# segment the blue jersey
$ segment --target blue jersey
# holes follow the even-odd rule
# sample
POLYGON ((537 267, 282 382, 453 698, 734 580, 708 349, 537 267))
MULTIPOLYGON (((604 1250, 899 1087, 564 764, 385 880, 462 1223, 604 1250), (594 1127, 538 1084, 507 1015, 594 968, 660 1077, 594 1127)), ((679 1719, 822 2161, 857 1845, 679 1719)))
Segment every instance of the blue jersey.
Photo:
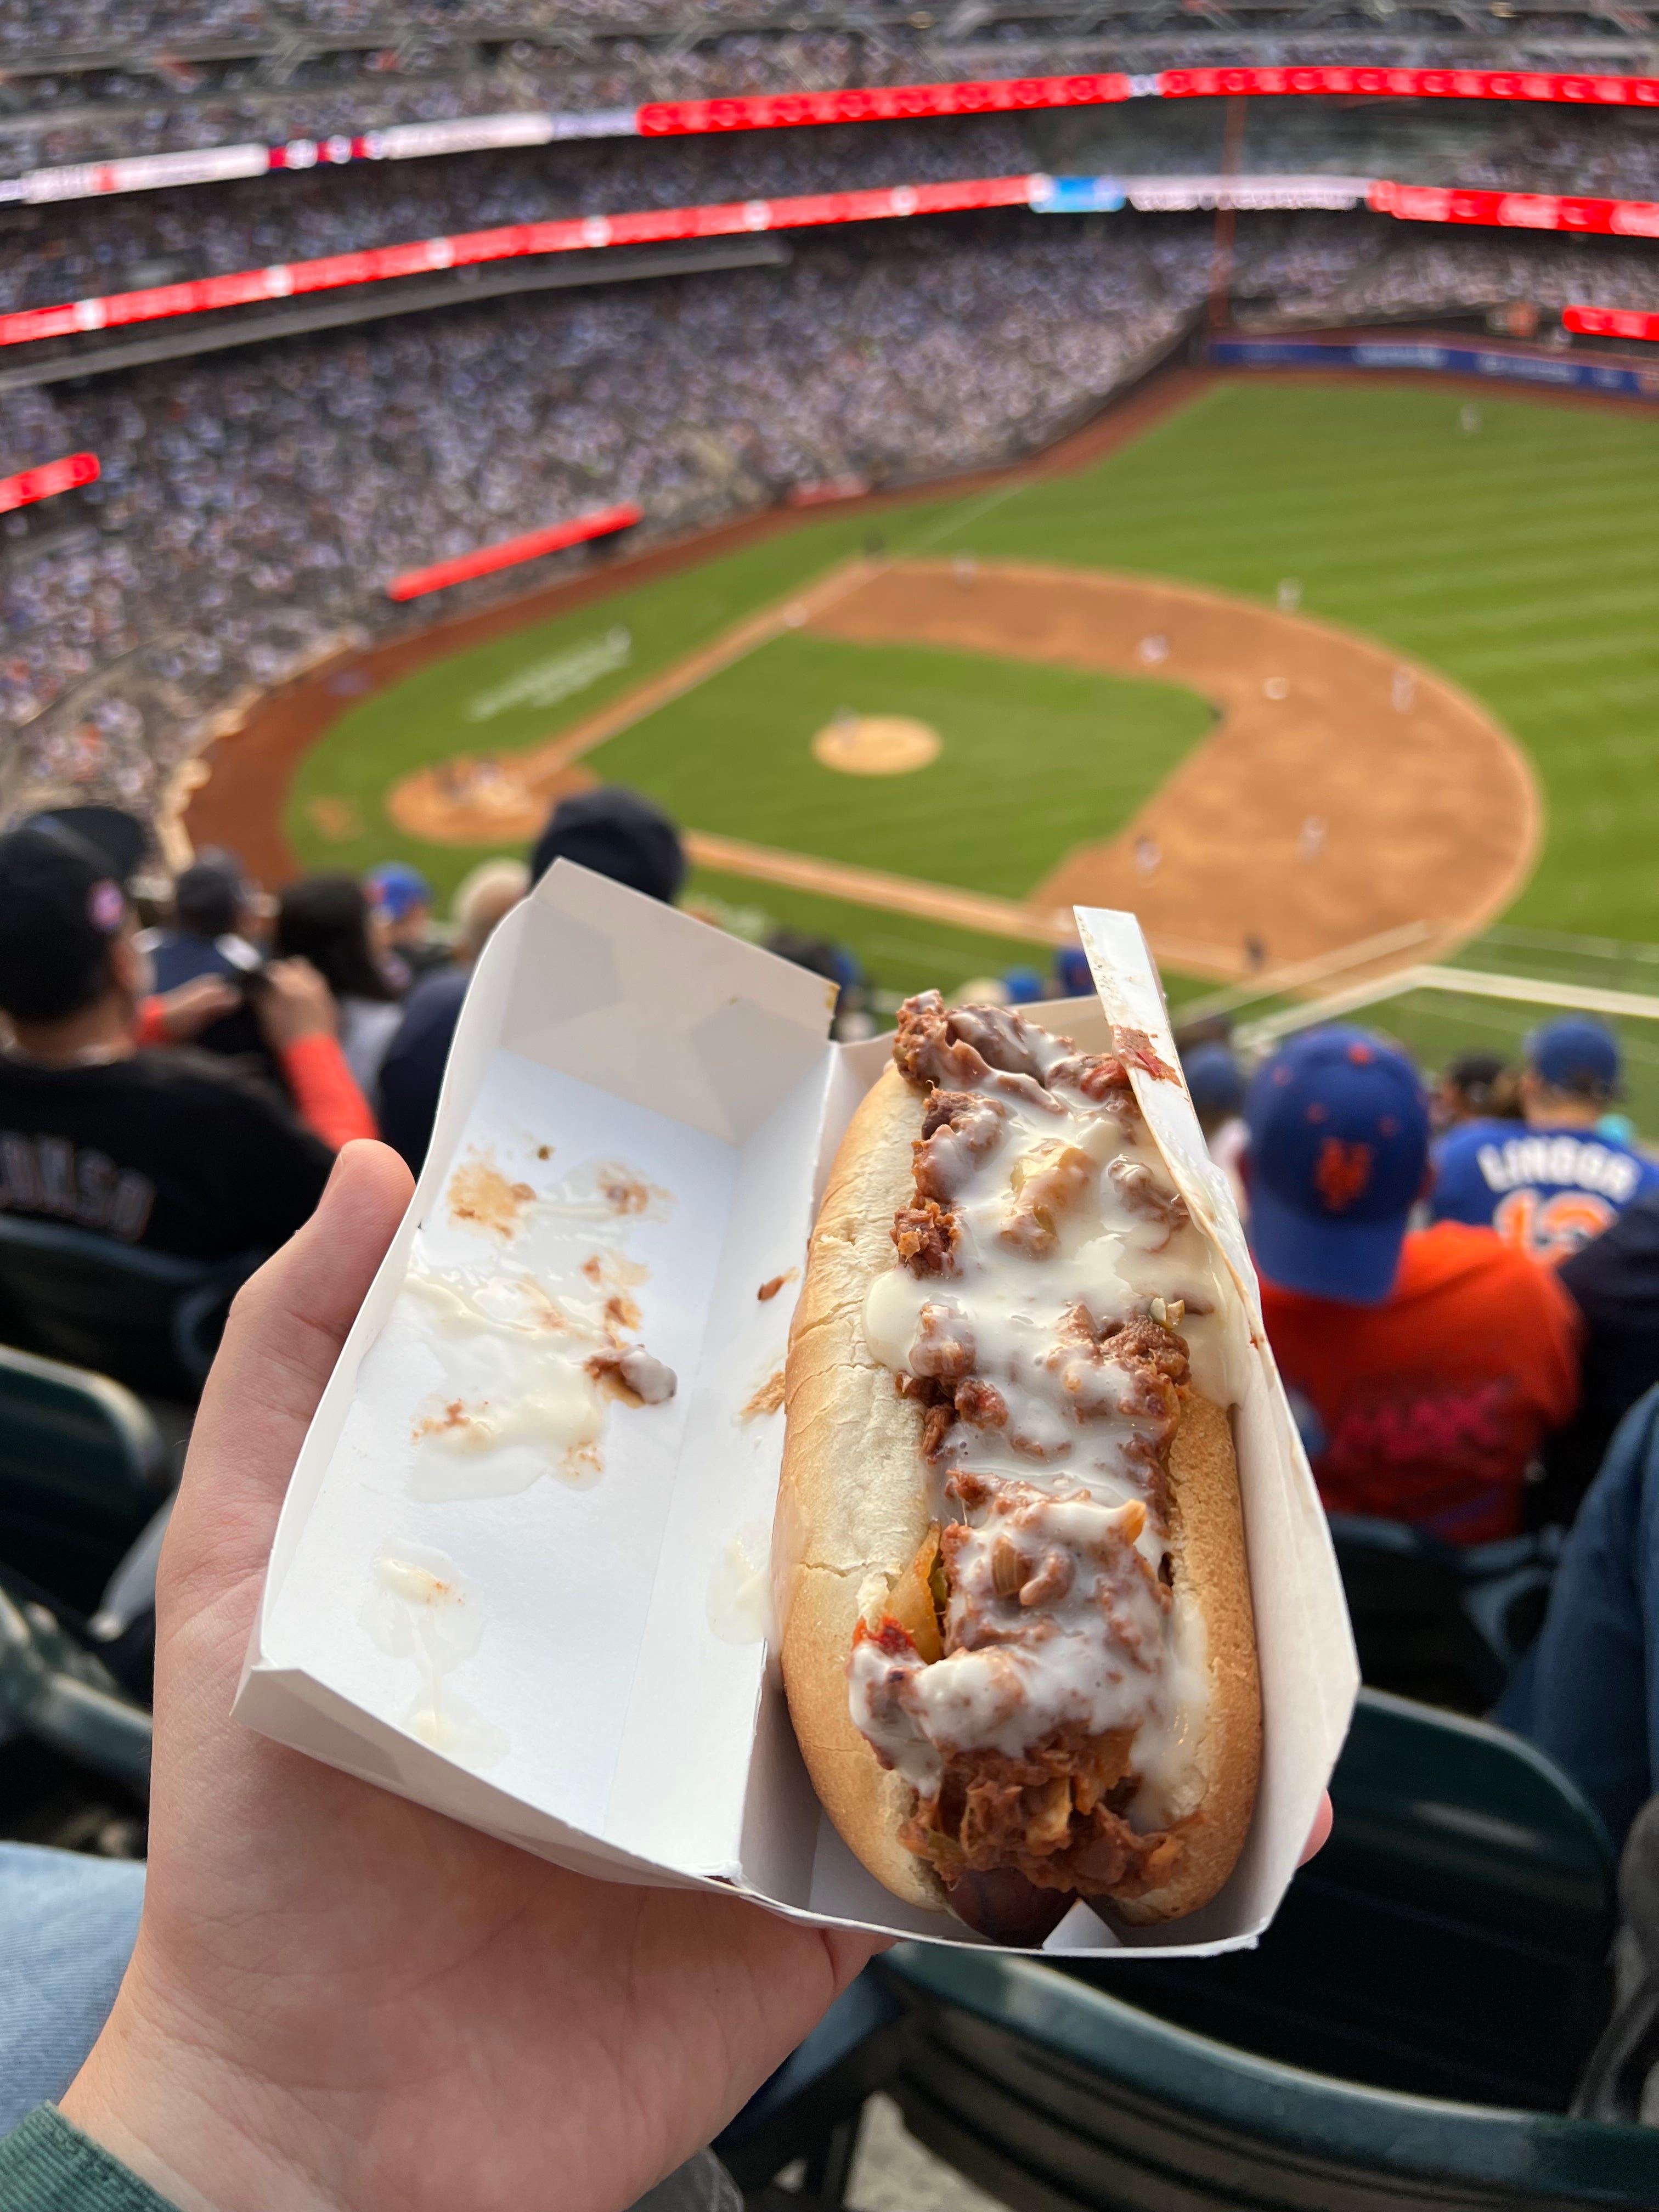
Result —
POLYGON ((1626 1144, 1584 1128, 1530 1128, 1512 1121, 1482 1120, 1453 1129, 1435 1153, 1436 1178, 1430 1201, 1431 1217, 1489 1226, 1536 1260, 1556 1263, 1607 1228, 1638 1194, 1659 1185, 1659 1166, 1626 1144))

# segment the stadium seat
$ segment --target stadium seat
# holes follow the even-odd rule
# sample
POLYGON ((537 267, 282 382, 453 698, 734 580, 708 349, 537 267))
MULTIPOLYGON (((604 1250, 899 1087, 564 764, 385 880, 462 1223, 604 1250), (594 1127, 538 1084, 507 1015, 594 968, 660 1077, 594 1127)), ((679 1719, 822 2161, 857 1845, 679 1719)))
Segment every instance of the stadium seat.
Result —
POLYGON ((1613 1854, 1597 1816, 1566 1778, 1530 1746, 1496 1728, 1364 1690, 1332 1786, 1336 1820, 1331 1842, 1297 1877, 1275 1922, 1256 1950, 1198 1962, 1077 1961, 1069 1972, 1162 2017, 1270 2059, 1399 2093, 1564 2112, 1612 2007, 1607 1954, 1618 1914, 1613 1854))
POLYGON ((1472 1547, 1455 1547, 1407 1523, 1334 1514, 1330 1522, 1365 1682, 1374 1687, 1459 1711, 1479 1713, 1491 1710, 1540 1624, 1560 1540, 1554 1530, 1472 1547))
POLYGON ((896 2064, 896 2031, 907 2009, 899 1995, 867 1968, 841 1996, 818 2026, 738 2115, 714 2146, 720 2158, 744 2191, 761 2191, 782 2168, 799 2159, 805 2162, 804 2187, 810 2197, 838 2205, 845 2187, 860 2109, 866 2096, 890 2076, 896 2064))
POLYGON ((1529 1747, 1493 1728, 1364 1690, 1332 1787, 1337 1816, 1332 1842, 1299 1875, 1258 1950, 1204 1961, 1024 1960, 905 1945, 866 1972, 718 2144, 741 2184, 757 2192, 790 2159, 805 2158, 808 2190, 836 2204, 858 2108, 872 2087, 888 2087, 919 2137, 993 2193, 1046 2212, 1091 2205, 1189 2212, 1214 2203, 1316 2208, 1417 2203, 1472 2175, 1519 2175, 1534 2136, 1547 2149, 1542 2168, 1583 2186, 1435 2196, 1434 2202, 1498 2205, 1652 2203, 1659 2138, 1646 2135, 1649 2197, 1635 2187, 1630 2129, 1593 2128, 1582 2136, 1562 2115, 1611 2009, 1608 1951, 1617 1915, 1613 1853, 1597 1818, 1566 1779, 1529 1747))
POLYGON ((95 1607, 109 1576, 158 1510, 170 1474, 170 1461, 161 1437, 143 1406, 127 1389, 107 1377, 22 1352, 0 1347, 0 1569, 13 1569, 35 1588, 82 1613, 95 1607))
POLYGON ((963 2175, 1020 2212, 1194 2212, 1250 2206, 1257 2212, 1372 2212, 1428 2206, 1567 2212, 1567 2207, 1650 2207, 1655 2203, 1659 2143, 1646 2128, 1441 2102, 1354 2086, 1254 2056, 1164 2021, 1036 1960, 907 1945, 877 1969, 908 2002, 899 2069, 887 2085, 914 2136, 963 2175))
POLYGON ((108 1375, 145 1397, 193 1404, 211 1363, 230 1299, 264 1255, 249 1253, 225 1261, 198 1261, 126 1246, 77 1229, 0 1215, 0 1338, 19 1347, 108 1375))

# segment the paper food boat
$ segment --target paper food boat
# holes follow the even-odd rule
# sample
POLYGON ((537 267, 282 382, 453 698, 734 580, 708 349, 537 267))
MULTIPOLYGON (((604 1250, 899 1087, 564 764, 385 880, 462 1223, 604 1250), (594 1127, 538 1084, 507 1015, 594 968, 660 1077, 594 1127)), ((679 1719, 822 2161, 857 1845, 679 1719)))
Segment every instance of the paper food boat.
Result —
MULTIPOLYGON (((785 1425, 773 1406, 806 1243, 831 1158, 856 1103, 887 1060, 889 1040, 840 1047, 826 1037, 835 991, 819 978, 565 862, 498 929, 479 963, 458 1030, 429 1155, 410 1207, 349 1336, 298 1460, 278 1528, 236 1708, 243 1720, 284 1743, 570 1869, 628 1882, 726 1886, 793 1916, 963 1944, 979 1941, 951 1917, 908 1908, 876 1883, 839 1839, 806 1779, 763 1636, 763 1589, 785 1425), (561 1295, 579 1251, 595 1294, 622 1295, 641 1343, 678 1376, 668 1403, 609 1405, 601 1436, 554 1459, 543 1439, 569 1412, 554 1396, 488 1449, 438 1433, 486 1372, 503 1404, 538 1379, 501 1316, 554 1271, 561 1295)), ((1261 1329, 1254 1278, 1237 1217, 1180 1084, 1137 1078, 1140 1100, 1176 1181, 1237 1282, 1251 1343, 1235 1420, 1267 1723, 1261 1790, 1245 1852, 1224 1891, 1203 1911, 1162 1929, 1121 1929, 1079 1905, 1048 1940, 1049 1950, 1191 1956, 1251 1944, 1285 1890, 1347 1728, 1358 1675, 1328 1528, 1261 1329)), ((1113 1024, 1146 1030, 1167 1061, 1175 1056, 1156 971, 1132 915, 1085 908, 1077 916, 1101 996, 1044 1010, 1085 1048, 1109 1048, 1113 1024)))

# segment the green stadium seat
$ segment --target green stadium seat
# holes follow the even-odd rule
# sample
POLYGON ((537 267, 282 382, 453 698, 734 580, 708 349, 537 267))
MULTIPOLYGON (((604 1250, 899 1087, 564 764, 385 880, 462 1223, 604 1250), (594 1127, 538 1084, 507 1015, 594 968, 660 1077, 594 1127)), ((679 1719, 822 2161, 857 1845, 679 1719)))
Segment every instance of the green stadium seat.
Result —
POLYGON ((854 2116, 872 2087, 896 2096, 914 2133, 967 2177, 1024 2212, 1194 2212, 1213 2207, 1552 2206, 1659 2204, 1659 2134, 1562 2117, 1612 2008, 1608 1951, 1617 1917, 1613 1856, 1597 1817, 1565 1777, 1526 1744, 1486 1725, 1364 1690, 1333 1785, 1337 1823, 1327 1849, 1301 1873, 1258 1950, 1204 1961, 1017 1959, 907 1944, 873 1965, 718 2145, 756 2205, 783 2207, 788 2198, 763 2186, 791 2157, 805 2157, 810 2189, 832 2205, 850 2157, 854 2116))
POLYGON ((1541 1623, 1559 1547, 1559 1531, 1547 1530, 1474 1547, 1455 1547, 1407 1523, 1334 1514, 1330 1528, 1352 1617, 1364 1680, 1372 1686, 1455 1711, 1479 1713, 1491 1710, 1541 1623))
POLYGON ((888 2084, 913 2135, 970 2181, 1025 2212, 1385 2212, 1385 2208, 1443 2208, 1443 2212, 1567 2212, 1568 2207, 1651 2208, 1659 2198, 1659 2136, 1642 2127, 1441 2102, 1354 2086, 1258 2057, 1164 2021, 1036 1960, 907 1945, 878 1970, 912 2006, 898 2073, 888 2084))
POLYGON ((163 1501, 171 1471, 171 1459, 151 1416, 130 1391, 107 1377, 20 1351, 0 1347, 0 1569, 14 1570, 33 1585, 82 1614, 92 1613, 110 1576, 163 1501))
POLYGON ((145 1397, 193 1405, 210 1366, 230 1299, 264 1255, 249 1252, 225 1261, 199 1261, 126 1246, 77 1229, 0 1214, 0 1341, 105 1374, 145 1397))
POLYGON ((1563 2112, 1612 2008, 1608 1950, 1617 1918, 1616 1867, 1601 1820, 1565 1777, 1532 1747, 1504 1730, 1364 1689, 1331 1788, 1337 1816, 1331 1842, 1299 1875, 1258 1949, 1203 1961, 1079 1960, 1068 1972, 1151 2013, 1273 2060, 1373 2087, 1475 2103, 1563 2112))

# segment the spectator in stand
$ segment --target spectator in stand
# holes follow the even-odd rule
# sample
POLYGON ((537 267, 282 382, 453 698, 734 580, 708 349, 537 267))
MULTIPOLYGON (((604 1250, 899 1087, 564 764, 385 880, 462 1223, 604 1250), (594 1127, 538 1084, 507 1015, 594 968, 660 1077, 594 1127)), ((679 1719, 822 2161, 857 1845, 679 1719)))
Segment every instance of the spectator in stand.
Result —
POLYGON ((1408 1219, 1428 1171, 1429 1114, 1415 1069, 1399 1050, 1358 1030, 1339 1026, 1297 1038, 1256 1072, 1246 1097, 1250 1231, 1268 1334, 1328 1510, 1410 1522, 1456 1544, 1487 1540, 1521 1528, 1524 1485, 1546 1435, 1571 1414, 1577 1390, 1577 1322, 1571 1304, 1553 1278, 1488 1229, 1453 1222, 1409 1232, 1408 1219))
POLYGON ((289 886, 280 896, 275 933, 276 948, 280 956, 303 957, 321 975, 333 997, 340 1048, 358 1085, 371 1101, 376 1097, 380 1065, 401 1019, 396 989, 376 959, 369 941, 368 899, 356 879, 346 874, 317 874, 289 886))
POLYGON ((1659 1391, 1650 1391, 1623 1420, 1568 1536, 1554 1579, 1541 1635, 1503 1698, 1496 1717, 1539 1746, 1573 1778, 1601 1813, 1617 1850, 1638 1810, 1659 1786, 1659 1391))
POLYGON ((1513 1121, 1522 1118, 1517 1076, 1500 1054, 1478 1051, 1465 1054, 1449 1062, 1439 1076, 1431 1103, 1431 1123, 1438 1136, 1470 1121, 1497 1119, 1513 1121))
POLYGON ((431 933, 433 894, 430 884, 419 871, 402 862, 389 862, 372 870, 364 880, 369 904, 371 939, 380 963, 401 991, 406 992, 412 982, 448 964, 451 948, 431 933))
POLYGON ((247 1000, 247 979, 259 970, 264 957, 254 940, 259 927, 253 890, 232 854, 207 852, 176 878, 173 892, 173 926, 144 933, 138 942, 151 960, 156 993, 166 995, 206 977, 219 978, 230 987, 233 996, 226 1012, 204 1024, 194 1040, 202 1048, 260 1062, 264 1072, 276 1074, 256 1016, 247 1000))
POLYGON ((1057 948, 1054 956, 1051 995, 1061 999, 1094 995, 1095 987, 1087 954, 1080 945, 1066 945, 1057 948))
POLYGON ((295 1092, 308 1101, 307 1129, 274 1092, 218 1056, 172 1047, 138 1049, 139 1008, 149 985, 148 962, 136 943, 131 908, 103 856, 72 833, 48 824, 0 836, 0 1004, 13 1032, 0 1060, 0 1207, 17 1214, 49 1217, 120 1240, 191 1258, 217 1258, 282 1243, 310 1214, 328 1176, 334 1146, 373 1131, 373 1121, 331 1036, 331 1011, 322 980, 301 960, 273 963, 258 1003, 264 1036, 295 1092))
POLYGON ((1659 1188, 1650 1188, 1633 1200, 1607 1229, 1566 1257, 1556 1275, 1582 1315, 1584 1332, 1580 1404, 1572 1420, 1550 1442, 1546 1452, 1546 1482, 1540 1498, 1540 1518, 1571 1524, 1589 1486, 1595 1480, 1623 1416, 1659 1379, 1659 1188))
POLYGON ((1620 1061, 1617 1041, 1599 1022, 1569 1015, 1541 1026, 1528 1039, 1519 1097, 1526 1129, 1489 1117, 1455 1128, 1437 1148, 1430 1211, 1434 1220, 1491 1225, 1508 1242, 1535 1261, 1553 1265, 1606 1229, 1638 1194, 1659 1186, 1659 1167, 1629 1144, 1597 1130, 1620 1087, 1620 1061))
POLYGON ((417 982, 404 1004, 399 1027, 382 1063, 380 1073, 382 1135, 417 1174, 428 1142, 449 1046, 471 978, 471 967, 497 925, 530 889, 530 870, 524 861, 501 859, 485 862, 470 873, 458 890, 451 908, 456 933, 452 963, 417 982))
MULTIPOLYGON (((672 905, 684 885, 688 865, 676 826, 653 802, 620 787, 606 786, 567 798, 557 804, 532 853, 527 880, 533 885, 560 858, 565 858, 672 905)), ((464 967, 429 977, 412 994, 382 1073, 381 1105, 386 1138, 418 1174, 429 1143, 448 1052, 465 992, 468 974, 464 967)))
POLYGON ((1243 1114, 1245 1092, 1244 1078, 1230 1048, 1222 1042, 1206 1042, 1181 1054, 1182 1068, 1211 1157, 1227 1178, 1242 1216, 1247 1212, 1247 1197, 1239 1165, 1249 1140, 1243 1114))

